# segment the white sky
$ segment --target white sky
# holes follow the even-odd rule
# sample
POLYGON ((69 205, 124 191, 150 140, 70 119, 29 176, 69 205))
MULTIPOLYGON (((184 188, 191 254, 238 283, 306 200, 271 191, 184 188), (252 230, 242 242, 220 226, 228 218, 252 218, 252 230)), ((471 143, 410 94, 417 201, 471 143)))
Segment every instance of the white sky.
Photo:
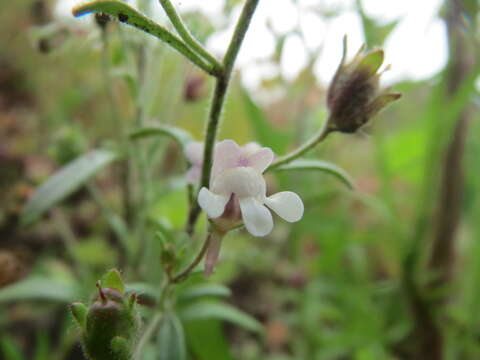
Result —
MULTIPOLYGON (((255 87, 263 77, 271 77, 280 71, 288 79, 293 79, 307 62, 307 51, 311 52, 323 45, 314 67, 318 80, 327 84, 337 67, 341 56, 342 46, 342 38, 346 33, 349 42, 348 53, 352 56, 363 42, 361 20, 354 10, 355 0, 298 0, 296 6, 292 0, 261 0, 238 58, 237 66, 243 68, 243 80, 248 87, 255 87), (265 60, 274 52, 274 38, 267 26, 269 22, 276 33, 284 34, 297 28, 303 36, 292 35, 287 38, 282 56, 280 69, 265 60), (315 14, 311 7, 326 9, 340 9, 340 15, 327 20, 315 14)), ((399 19, 399 23, 387 39, 385 45, 386 63, 393 67, 382 77, 387 84, 404 79, 418 80, 430 77, 442 69, 447 60, 447 48, 444 22, 437 16, 442 0, 361 0, 366 13, 382 23, 399 19)), ((197 9, 209 16, 215 24, 220 25, 223 0, 173 0, 173 5, 182 12, 197 9)), ((232 25, 226 30, 216 34, 208 41, 207 46, 212 52, 220 56, 224 53, 240 11, 240 6, 233 11, 232 19, 227 22, 232 25)), ((71 5, 82 1, 74 0, 60 0, 57 12, 70 15, 71 5)), ((161 7, 153 5, 161 13, 161 7)))

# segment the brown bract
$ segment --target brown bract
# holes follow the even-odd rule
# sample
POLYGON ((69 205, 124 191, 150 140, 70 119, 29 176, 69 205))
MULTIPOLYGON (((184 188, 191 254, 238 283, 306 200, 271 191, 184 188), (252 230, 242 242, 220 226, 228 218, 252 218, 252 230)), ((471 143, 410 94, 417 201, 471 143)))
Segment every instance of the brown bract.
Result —
POLYGON ((384 61, 384 51, 379 49, 364 53, 365 46, 362 46, 351 62, 345 64, 346 56, 346 38, 344 38, 344 49, 341 62, 329 87, 327 97, 327 105, 330 111, 329 124, 330 131, 338 131, 346 133, 354 133, 387 105, 401 97, 401 94, 389 92, 389 89, 379 89, 379 81, 380 77, 383 72, 378 72, 384 61))

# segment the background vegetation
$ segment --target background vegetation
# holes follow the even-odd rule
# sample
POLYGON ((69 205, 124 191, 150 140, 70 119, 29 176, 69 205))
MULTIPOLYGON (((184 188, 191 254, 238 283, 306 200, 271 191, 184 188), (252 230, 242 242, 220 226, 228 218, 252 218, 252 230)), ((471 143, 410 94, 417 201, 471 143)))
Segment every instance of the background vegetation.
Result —
MULTIPOLYGON (((356 135, 333 134, 308 156, 336 164, 348 172, 356 185, 353 191, 329 173, 315 171, 275 172, 267 176, 270 189, 293 189, 303 198, 306 210, 302 220, 292 225, 276 219, 274 232, 265 238, 254 238, 242 230, 229 234, 223 244, 220 265, 208 280, 197 272, 175 289, 141 359, 356 359, 475 359, 480 357, 480 207, 478 159, 480 152, 480 128, 478 110, 478 1, 446 0, 441 12, 448 28, 449 60, 447 66, 428 80, 402 82, 394 86, 404 97, 375 118, 375 122, 356 135)), ((81 25, 74 18, 61 21, 53 16, 54 1, 21 0, 0 2, 0 359, 84 359, 67 305, 75 300, 88 301, 101 274, 113 267, 121 269, 128 289, 139 292, 144 328, 153 322, 152 308, 158 299, 172 251, 180 269, 190 261, 199 247, 207 224, 203 216, 193 240, 185 236, 189 199, 184 177, 186 168, 180 145, 161 135, 131 140, 127 135, 141 125, 162 124, 182 128, 201 140, 213 81, 158 40, 116 23, 81 25), (91 150, 91 157, 67 171, 37 208, 24 208, 36 189, 60 169, 91 150), (128 156, 116 157, 115 150, 122 149, 128 156)), ((325 94, 328 84, 318 83, 312 71, 316 53, 295 80, 286 80, 281 74, 264 81, 258 89, 244 89, 238 72, 234 75, 223 115, 220 138, 232 138, 241 144, 254 140, 282 155, 305 141, 326 119, 325 94)), ((396 24, 380 25, 363 13, 360 0, 357 9, 362 18, 368 46, 380 46, 396 24)), ((203 14, 192 12, 182 14, 189 28, 202 43, 217 29, 203 14)), ((279 63, 287 34, 275 35, 278 49, 271 60, 279 63)), ((243 1, 225 1, 225 18, 243 1)))

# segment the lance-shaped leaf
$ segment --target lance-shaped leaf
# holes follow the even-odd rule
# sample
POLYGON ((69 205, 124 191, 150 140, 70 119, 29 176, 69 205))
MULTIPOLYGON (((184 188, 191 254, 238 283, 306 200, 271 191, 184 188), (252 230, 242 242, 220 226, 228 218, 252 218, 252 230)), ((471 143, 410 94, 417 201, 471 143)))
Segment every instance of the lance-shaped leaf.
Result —
POLYGON ((275 171, 298 170, 314 170, 324 172, 334 176, 351 189, 355 188, 354 187, 354 182, 351 176, 344 170, 338 166, 329 162, 324 161, 320 160, 308 159, 300 159, 279 167, 275 169, 275 171))
POLYGON ((117 158, 117 154, 111 151, 105 150, 94 150, 76 159, 72 162, 61 169, 48 179, 36 192, 24 208, 21 219, 23 224, 28 224, 36 220, 47 210, 80 188, 88 179, 117 158))
POLYGON ((0 290, 0 303, 13 301, 30 300, 45 300, 64 303, 69 303, 80 296, 80 289, 74 284, 65 281, 61 281, 49 278, 36 276, 36 277, 29 278, 6 287, 0 290))
POLYGON ((201 284, 192 286, 186 289, 178 295, 178 302, 196 300, 196 299, 208 297, 227 297, 231 295, 230 289, 220 284, 208 283, 204 283, 206 284, 201 284))
POLYGON ((253 317, 235 308, 230 305, 218 302, 197 302, 183 309, 180 315, 185 321, 207 319, 217 319, 227 321, 254 332, 263 332, 263 326, 253 317))
POLYGON ((186 348, 184 331, 181 323, 175 314, 171 313, 166 313, 160 325, 157 341, 158 350, 158 360, 186 360, 186 348))
POLYGON ((124 2, 116 0, 100 0, 83 3, 77 6, 72 10, 73 15, 77 17, 92 13, 103 13, 107 14, 123 23, 130 25, 160 39, 174 48, 208 73, 215 75, 215 71, 210 63, 209 65, 195 53, 178 37, 171 33, 165 28, 145 16, 124 2))
POLYGON ((176 127, 165 125, 158 125, 142 128, 132 133, 130 136, 132 139, 136 139, 153 136, 167 136, 174 140, 185 152, 185 147, 193 140, 192 136, 186 131, 182 129, 176 127))

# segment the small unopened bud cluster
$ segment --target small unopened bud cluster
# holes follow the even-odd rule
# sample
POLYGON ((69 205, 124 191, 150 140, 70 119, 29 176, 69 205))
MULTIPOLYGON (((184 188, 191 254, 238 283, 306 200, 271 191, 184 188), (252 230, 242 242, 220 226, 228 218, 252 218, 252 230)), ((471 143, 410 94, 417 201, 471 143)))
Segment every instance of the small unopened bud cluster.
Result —
POLYGON ((345 64, 346 56, 346 39, 344 39, 344 50, 342 59, 338 69, 329 87, 327 97, 327 103, 330 113, 328 126, 330 131, 337 131, 347 133, 354 133, 365 124, 382 109, 390 103, 400 98, 402 94, 396 93, 391 93, 388 88, 381 90, 379 87, 379 81, 380 77, 383 72, 378 72, 384 61, 384 54, 383 50, 374 50, 370 52, 364 53, 365 46, 362 46, 351 62, 345 64))
POLYGON ((86 357, 91 360, 130 360, 135 343, 139 320, 135 307, 136 303, 136 294, 126 295, 123 282, 117 270, 110 270, 97 285, 98 291, 87 308, 85 304, 77 302, 70 305, 71 312, 81 332, 82 344, 86 357))

